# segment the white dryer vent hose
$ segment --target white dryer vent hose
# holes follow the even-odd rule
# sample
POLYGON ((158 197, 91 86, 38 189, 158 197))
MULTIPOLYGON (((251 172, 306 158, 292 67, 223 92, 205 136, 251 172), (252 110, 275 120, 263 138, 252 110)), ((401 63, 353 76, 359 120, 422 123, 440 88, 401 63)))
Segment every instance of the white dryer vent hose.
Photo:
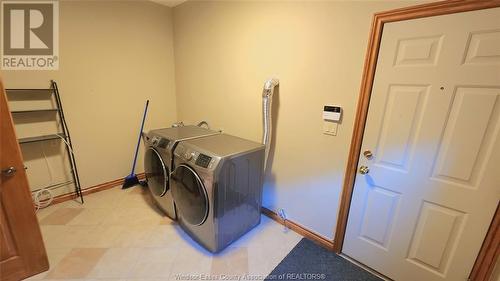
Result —
POLYGON ((270 150, 270 146, 272 138, 272 102, 274 90, 279 84, 279 80, 273 78, 266 81, 264 85, 262 97, 263 97, 263 138, 262 142, 265 146, 264 172, 265 171, 268 163, 268 158, 270 150))

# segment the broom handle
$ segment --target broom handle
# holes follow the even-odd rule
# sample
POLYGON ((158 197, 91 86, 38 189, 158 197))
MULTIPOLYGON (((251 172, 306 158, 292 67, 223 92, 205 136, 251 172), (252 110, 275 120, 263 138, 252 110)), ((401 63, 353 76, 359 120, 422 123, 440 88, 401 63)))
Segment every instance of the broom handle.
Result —
POLYGON ((139 148, 141 140, 141 137, 144 125, 147 112, 149 103, 149 100, 147 100, 142 120, 140 132, 139 130, 139 136, 135 152, 134 159, 132 167, 131 175, 134 174, 136 164, 138 153, 139 148))

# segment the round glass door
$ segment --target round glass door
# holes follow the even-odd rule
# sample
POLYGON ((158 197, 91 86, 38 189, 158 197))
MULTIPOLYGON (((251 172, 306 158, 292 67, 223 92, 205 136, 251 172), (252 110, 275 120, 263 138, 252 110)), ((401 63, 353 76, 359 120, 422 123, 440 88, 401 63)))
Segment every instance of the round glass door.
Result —
POLYGON ((168 188, 168 169, 165 165, 159 153, 155 149, 151 148, 146 151, 145 156, 145 175, 147 179, 148 186, 152 193, 156 196, 163 196, 167 192, 168 188))
POLYGON ((172 177, 173 180, 172 185, 172 194, 176 205, 180 214, 184 220, 193 225, 201 225, 205 220, 208 215, 209 206, 207 193, 201 180, 194 170, 190 167, 186 165, 179 165, 175 170, 172 177))

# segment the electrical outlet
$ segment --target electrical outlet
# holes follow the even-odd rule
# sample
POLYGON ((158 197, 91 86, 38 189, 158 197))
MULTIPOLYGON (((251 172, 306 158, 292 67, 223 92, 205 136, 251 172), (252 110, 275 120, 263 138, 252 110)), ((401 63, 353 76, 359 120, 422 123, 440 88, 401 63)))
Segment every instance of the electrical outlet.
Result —
POLYGON ((286 220, 286 214, 284 210, 285 209, 280 208, 278 211, 278 214, 282 220, 286 220))
POLYGON ((285 233, 287 231, 288 231, 287 219, 285 211, 283 208, 279 208, 281 209, 278 209, 278 216, 281 218, 284 228, 285 233))

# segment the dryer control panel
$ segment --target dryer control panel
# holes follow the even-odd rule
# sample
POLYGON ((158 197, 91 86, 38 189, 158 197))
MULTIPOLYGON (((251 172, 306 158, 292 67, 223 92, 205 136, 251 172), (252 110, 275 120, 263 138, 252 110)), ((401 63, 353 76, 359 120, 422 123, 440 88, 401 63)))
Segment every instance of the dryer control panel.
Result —
POLYGON ((208 168, 209 165, 212 159, 212 157, 203 154, 199 154, 198 158, 196 160, 195 164, 204 168, 208 168))
POLYGON ((192 164, 202 168, 209 169, 213 169, 216 164, 219 158, 204 154, 200 152, 184 146, 181 142, 176 148, 174 154, 177 157, 183 162, 192 164))
POLYGON ((151 139, 151 143, 153 147, 156 147, 166 149, 169 142, 169 140, 158 136, 153 136, 151 139))

